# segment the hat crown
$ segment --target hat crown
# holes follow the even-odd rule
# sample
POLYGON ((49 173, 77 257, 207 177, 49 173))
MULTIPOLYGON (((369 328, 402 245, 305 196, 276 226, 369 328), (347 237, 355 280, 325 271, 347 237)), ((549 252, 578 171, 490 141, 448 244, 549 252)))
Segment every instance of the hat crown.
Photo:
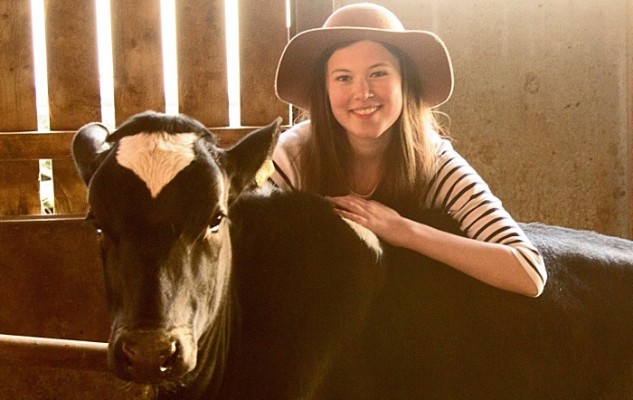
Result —
POLYGON ((335 11, 324 23, 323 28, 350 27, 358 27, 380 29, 398 31, 404 31, 404 27, 395 14, 383 7, 375 4, 364 3, 354 4, 342 7, 335 11))

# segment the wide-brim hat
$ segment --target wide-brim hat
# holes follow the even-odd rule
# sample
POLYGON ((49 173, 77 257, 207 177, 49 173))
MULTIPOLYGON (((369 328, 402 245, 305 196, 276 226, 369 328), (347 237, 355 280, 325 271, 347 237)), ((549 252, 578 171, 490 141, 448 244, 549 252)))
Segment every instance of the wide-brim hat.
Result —
POLYGON ((453 90, 453 73, 450 57, 443 41, 434 33, 421 30, 406 30, 398 18, 389 10, 379 5, 368 3, 358 3, 339 8, 326 21, 322 27, 301 32, 291 39, 284 49, 277 68, 275 87, 278 98, 305 110, 310 110, 312 74, 314 66, 323 53, 332 46, 340 43, 370 40, 394 46, 406 54, 412 63, 413 69, 417 72, 422 89, 422 100, 430 107, 436 107, 447 101, 453 90))

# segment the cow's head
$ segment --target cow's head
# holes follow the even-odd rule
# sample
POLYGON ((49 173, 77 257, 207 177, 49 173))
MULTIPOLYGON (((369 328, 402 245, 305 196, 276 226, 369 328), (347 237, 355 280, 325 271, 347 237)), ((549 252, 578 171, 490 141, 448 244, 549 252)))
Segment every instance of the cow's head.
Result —
POLYGON ((250 134, 232 148, 224 149, 217 147, 214 136, 200 123, 190 118, 148 112, 133 117, 112 133, 100 124, 87 124, 76 133, 73 143, 73 155, 80 175, 88 186, 89 216, 95 223, 102 248, 107 298, 112 324, 109 352, 110 367, 123 379, 144 383, 154 383, 177 379, 193 370, 196 364, 197 344, 217 319, 223 302, 230 271, 231 252, 226 211, 240 193, 249 188, 260 168, 270 156, 276 141, 279 121, 250 134))

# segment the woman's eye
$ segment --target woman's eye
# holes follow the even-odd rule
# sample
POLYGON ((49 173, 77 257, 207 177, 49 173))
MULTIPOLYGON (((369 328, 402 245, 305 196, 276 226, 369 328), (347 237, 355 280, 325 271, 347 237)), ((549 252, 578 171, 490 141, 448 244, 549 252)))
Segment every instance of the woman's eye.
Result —
POLYGON ((335 81, 340 82, 347 82, 351 80, 351 77, 347 75, 339 75, 334 78, 335 81))
POLYGON ((376 71, 371 74, 372 77, 382 77, 387 75, 389 74, 385 71, 381 70, 380 71, 376 71))

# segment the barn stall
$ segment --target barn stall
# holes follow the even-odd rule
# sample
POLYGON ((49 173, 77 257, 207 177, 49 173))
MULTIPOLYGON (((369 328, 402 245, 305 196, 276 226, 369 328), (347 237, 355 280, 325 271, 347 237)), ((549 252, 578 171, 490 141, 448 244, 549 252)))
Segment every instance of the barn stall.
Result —
MULTIPOLYGON (((350 1, 269 0, 245 1, 220 0, 158 1, 9 0, 0 2, 0 43, 3 53, 0 64, 0 283, 0 399, 152 398, 141 388, 126 386, 105 372, 105 345, 109 332, 97 246, 91 226, 82 220, 86 211, 85 188, 74 169, 68 148, 74 131, 86 123, 99 120, 113 128, 131 115, 148 109, 189 114, 217 132, 222 143, 231 144, 254 126, 264 125, 281 115, 288 124, 293 117, 288 107, 274 98, 273 82, 276 62, 288 38, 299 31, 321 25, 331 10, 350 1), (241 92, 232 86, 229 72, 235 73, 241 92), (162 36, 176 38, 169 46, 162 36)), ((633 238, 633 111, 633 4, 632 0, 523 2, 499 0, 432 0, 416 2, 393 0, 376 2, 392 9, 408 28, 433 30, 444 39, 453 58, 457 85, 452 99, 440 109, 449 116, 456 148, 476 167, 517 220, 543 222, 633 238)))

